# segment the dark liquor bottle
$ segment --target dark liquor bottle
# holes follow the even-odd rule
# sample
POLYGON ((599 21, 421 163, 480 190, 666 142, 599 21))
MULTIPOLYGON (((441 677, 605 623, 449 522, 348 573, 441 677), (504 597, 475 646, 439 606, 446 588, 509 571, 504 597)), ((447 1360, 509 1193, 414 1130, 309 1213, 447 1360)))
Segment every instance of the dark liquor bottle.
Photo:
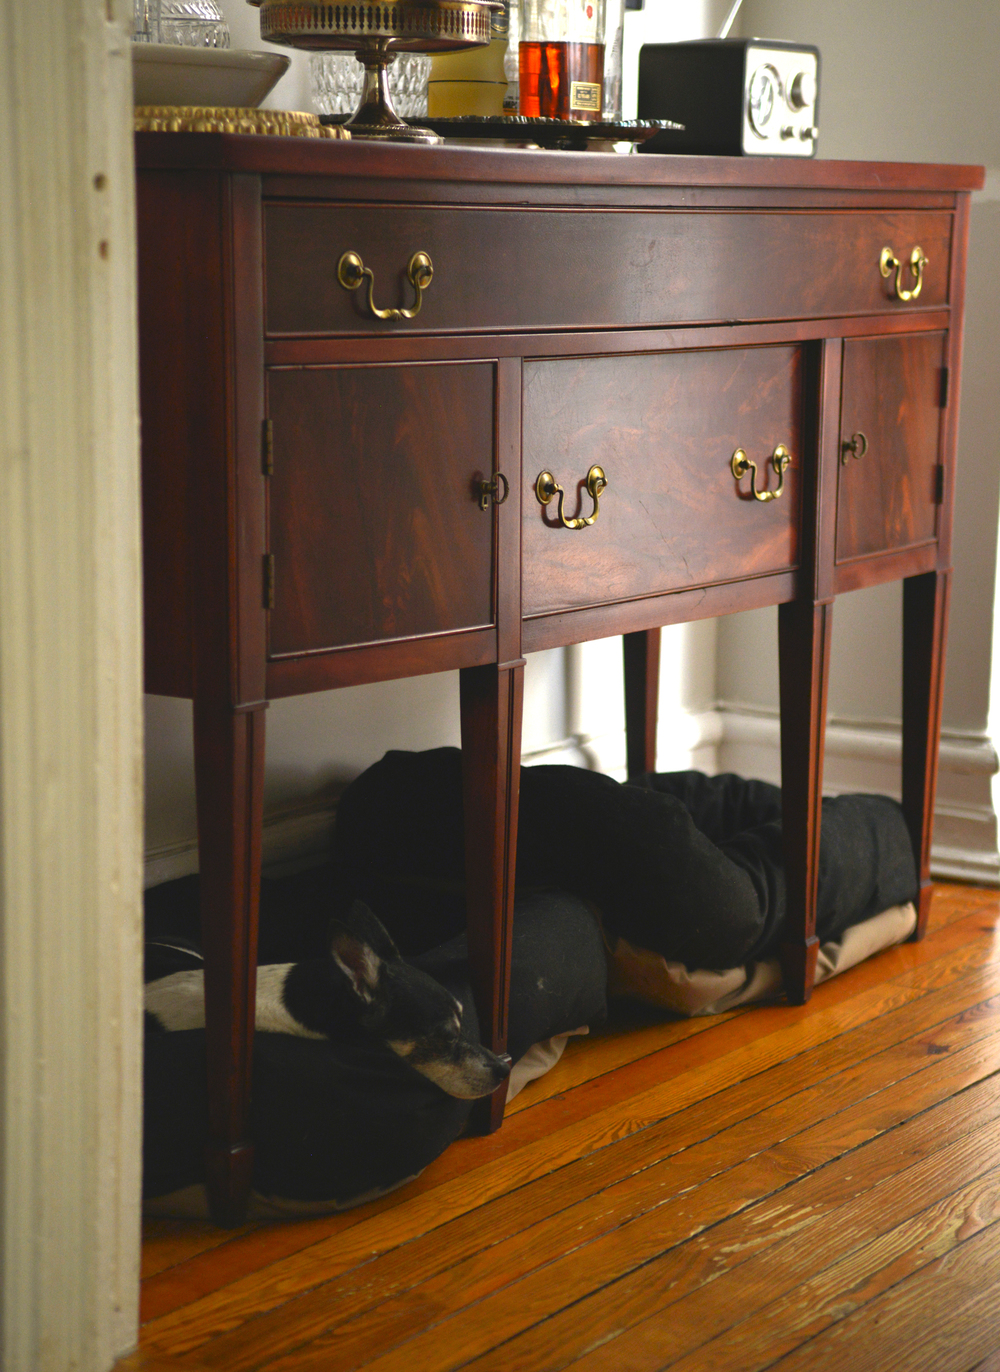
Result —
POLYGON ((521 115, 596 123, 601 119, 604 54, 604 45, 600 43, 557 41, 526 41, 522 39, 519 51, 519 89, 520 111, 521 115))

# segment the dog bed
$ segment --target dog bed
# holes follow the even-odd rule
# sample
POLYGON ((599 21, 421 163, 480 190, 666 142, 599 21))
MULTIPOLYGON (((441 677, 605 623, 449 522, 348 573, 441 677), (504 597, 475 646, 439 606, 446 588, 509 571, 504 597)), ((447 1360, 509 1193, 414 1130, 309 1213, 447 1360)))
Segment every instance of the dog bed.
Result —
MULTIPOLYGON (((521 771, 516 871, 518 890, 555 886, 591 902, 599 911, 612 946, 619 940, 688 969, 735 969, 767 961, 780 942, 786 904, 779 787, 730 775, 711 777, 695 772, 650 774, 626 785, 585 769, 538 765, 521 771)), ((464 922, 461 894, 464 874, 461 755, 455 748, 418 753, 390 752, 347 787, 338 807, 335 843, 349 880, 379 912, 392 933, 412 919, 419 925, 448 917, 464 922), (441 894, 448 892, 455 907, 445 911, 441 894)), ((845 795, 823 800, 816 931, 822 944, 838 942, 849 928, 917 897, 916 867, 901 806, 882 795, 845 795)))
MULTIPOLYGON (((259 1031, 255 1036, 250 1128, 255 1145, 251 1218, 324 1213, 360 1204, 407 1183, 456 1139, 465 1127, 474 1102, 452 1098, 381 1043, 344 1043, 259 1031)), ((514 1082, 528 1080, 557 1049, 551 1040, 605 1017, 607 969, 599 924, 584 902, 564 893, 545 891, 517 900, 514 915, 508 1045, 512 1057, 523 1060, 537 1042, 548 1046, 521 1064, 514 1082)), ((165 1031, 147 1014, 144 1073, 144 1208, 153 1215, 207 1215, 203 1164, 207 1132, 204 1030, 165 1031)), ((335 870, 329 867, 262 885, 261 946, 272 961, 301 960, 323 951, 332 894, 341 889, 335 870)), ((197 932, 197 881, 187 879, 147 893, 147 969, 148 981, 184 968, 185 946, 197 932)), ((462 1035, 480 1041, 469 977, 465 933, 411 960, 456 995, 463 1005, 462 1035)))

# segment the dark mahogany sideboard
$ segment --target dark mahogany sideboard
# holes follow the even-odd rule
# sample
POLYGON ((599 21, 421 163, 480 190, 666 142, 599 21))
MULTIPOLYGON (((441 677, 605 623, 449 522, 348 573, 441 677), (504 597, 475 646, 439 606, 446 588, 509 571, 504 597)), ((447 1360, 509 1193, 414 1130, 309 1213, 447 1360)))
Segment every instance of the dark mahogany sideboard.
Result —
MULTIPOLYGON (((969 192, 983 183, 979 168, 421 148, 203 133, 137 135, 147 690, 192 699, 206 972, 212 1213, 223 1223, 238 1222, 247 1196, 253 1147, 246 1130, 252 1038, 266 703, 272 698, 407 675, 460 668, 470 945, 477 998, 490 1045, 504 1050, 524 653, 616 633, 624 637, 629 770, 653 768, 660 625, 777 604, 789 911, 784 960, 790 999, 809 997, 815 960, 814 910, 832 601, 840 591, 904 579, 903 797, 921 868, 925 920, 951 554, 951 520, 969 192)), ((502 1092, 489 1103, 485 1128, 502 1120, 502 1092)))

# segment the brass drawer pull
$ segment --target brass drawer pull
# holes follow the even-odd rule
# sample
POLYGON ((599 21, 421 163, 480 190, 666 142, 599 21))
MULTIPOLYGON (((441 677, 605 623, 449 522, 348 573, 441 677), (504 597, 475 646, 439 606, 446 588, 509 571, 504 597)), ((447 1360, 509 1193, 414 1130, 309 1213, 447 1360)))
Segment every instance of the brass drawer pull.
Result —
POLYGON ((422 306, 423 293, 432 283, 434 271, 430 255, 422 251, 414 253, 407 264, 406 273, 416 293, 415 305, 408 309, 378 309, 373 302, 374 274, 372 270, 364 267, 361 257, 352 250, 341 255, 337 268, 337 279, 345 290, 354 291, 361 285, 364 279, 368 280, 367 301, 370 312, 376 319, 392 321, 412 319, 418 315, 422 306))
POLYGON ((859 459, 864 457, 868 450, 869 445, 866 435, 860 431, 856 431, 849 440, 842 441, 842 453, 841 460, 842 464, 846 464, 850 456, 859 459))
POLYGON ((489 482, 480 480, 476 485, 479 507, 483 512, 488 510, 489 501, 491 497, 496 506, 502 505, 509 496, 509 485, 506 478, 502 472, 497 472, 493 480, 489 482))
POLYGON ((595 506, 590 516, 566 519, 564 512, 565 493, 563 488, 557 484, 553 475, 547 471, 540 473, 535 484, 535 490, 538 501, 545 507, 558 494, 557 516, 562 526, 573 531, 593 524, 599 516, 599 500, 608 483, 602 468, 594 464, 589 470, 586 480, 586 488, 593 500, 595 506))
POLYGON ((894 289, 896 298, 904 302, 916 299, 920 294, 923 282, 923 270, 929 261, 919 246, 914 246, 909 259, 908 265, 915 281, 915 286, 906 289, 902 285, 902 274, 905 266, 895 256, 891 248, 887 246, 882 249, 879 266, 882 277, 887 278, 895 271, 894 289))
POLYGON ((751 474, 751 494, 756 501, 769 502, 779 498, 783 492, 784 473, 793 461, 790 452, 784 444, 780 444, 775 447, 770 461, 779 478, 779 483, 775 491, 756 489, 757 464, 749 459, 742 448, 736 450, 731 460, 731 471, 738 482, 749 470, 751 474))

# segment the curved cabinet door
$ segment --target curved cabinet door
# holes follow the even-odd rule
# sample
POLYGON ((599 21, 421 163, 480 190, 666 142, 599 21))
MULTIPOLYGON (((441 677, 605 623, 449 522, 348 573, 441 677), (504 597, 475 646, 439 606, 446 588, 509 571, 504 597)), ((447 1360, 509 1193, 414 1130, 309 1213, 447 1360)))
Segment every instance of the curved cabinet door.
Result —
POLYGON ((553 360, 533 359, 524 365, 522 533, 523 561, 523 613, 530 617, 790 571, 799 565, 802 464, 802 351, 797 344, 553 360), (608 480, 594 524, 571 531, 559 522, 556 502, 540 505, 534 487, 545 469, 564 487, 566 518, 588 516, 593 501, 584 484, 592 464, 602 468, 608 480), (755 489, 770 499, 754 499, 749 470, 736 480, 731 461, 739 448, 756 464, 755 489), (772 458, 780 444, 787 448, 792 461, 779 482, 772 458))
POLYGON ((940 331, 845 340, 844 346, 835 558, 838 565, 933 543, 938 535, 940 447, 946 334, 940 331))
POLYGON ((493 516, 480 510, 474 483, 493 472, 495 421, 495 369, 492 363, 463 364, 289 367, 268 370, 267 401, 273 436, 273 471, 269 483, 269 548, 275 564, 269 630, 269 658, 294 656, 354 645, 472 629, 493 624, 493 516))

